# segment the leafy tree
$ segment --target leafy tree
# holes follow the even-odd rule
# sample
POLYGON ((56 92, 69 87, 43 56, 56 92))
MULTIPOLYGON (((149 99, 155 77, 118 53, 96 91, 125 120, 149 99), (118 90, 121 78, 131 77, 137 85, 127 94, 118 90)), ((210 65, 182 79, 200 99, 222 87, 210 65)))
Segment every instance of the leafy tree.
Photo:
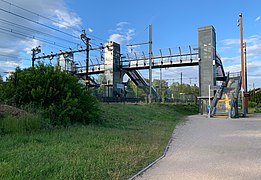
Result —
POLYGON ((0 74, 0 83, 1 85, 4 81, 3 82, 3 78, 0 74))
POLYGON ((98 120, 98 107, 96 99, 89 94, 91 93, 85 91, 85 87, 79 83, 77 78, 69 74, 67 74, 54 67, 48 66, 40 65, 35 68, 30 68, 22 70, 18 67, 14 73, 7 79, 7 83, 3 87, 3 91, 4 97, 7 103, 16 105, 17 106, 22 106, 30 104, 44 109, 46 114, 51 121, 52 125, 65 125, 72 124, 76 122, 84 123, 85 124, 98 120))
POLYGON ((0 76, 0 104, 2 102, 4 98, 3 93, 3 79, 1 75, 0 76))
POLYGON ((140 97, 146 97, 147 95, 142 88, 137 87, 135 83, 130 79, 129 79, 127 83, 127 89, 129 98, 130 97, 137 97, 135 96, 140 97))
POLYGON ((176 82, 171 85, 169 90, 170 90, 174 99, 178 99, 179 100, 183 99, 187 97, 188 98, 194 97, 195 100, 196 98, 199 94, 199 89, 196 85, 192 86, 188 84, 180 84, 177 82, 176 82))
POLYGON ((168 82, 164 80, 163 79, 160 83, 160 80, 155 79, 154 81, 153 79, 153 86, 156 88, 157 92, 161 97, 163 99, 167 98, 168 90, 168 82))
POLYGON ((259 88, 256 89, 252 90, 251 89, 250 94, 249 101, 256 103, 257 105, 261 104, 261 89, 259 88))

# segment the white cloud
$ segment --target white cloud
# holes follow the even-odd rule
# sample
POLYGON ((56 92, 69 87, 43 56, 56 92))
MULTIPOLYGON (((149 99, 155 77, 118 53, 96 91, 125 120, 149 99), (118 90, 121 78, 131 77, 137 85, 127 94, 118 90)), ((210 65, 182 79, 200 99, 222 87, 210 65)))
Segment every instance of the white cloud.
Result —
MULTIPOLYGON (((253 35, 244 39, 245 43, 246 41, 247 56, 261 56, 261 36, 257 35, 253 35)), ((226 39, 221 41, 223 47, 221 47, 222 53, 228 52, 230 55, 232 51, 233 52, 239 54, 240 52, 240 40, 238 39, 226 39)), ((236 59, 230 58, 225 58, 227 57, 223 58, 222 59, 228 62, 234 62, 232 61, 236 59)))
POLYGON ((129 26, 129 23, 127 22, 120 22, 116 24, 116 29, 113 31, 114 33, 110 35, 108 40, 111 41, 117 42, 118 43, 122 45, 124 44, 128 44, 132 39, 134 35, 135 37, 135 30, 131 28, 127 27, 129 26))
POLYGON ((256 17, 255 21, 260 21, 260 16, 259 16, 257 17, 256 17))
POLYGON ((226 66, 224 70, 226 71, 224 72, 232 72, 233 73, 242 71, 241 70, 241 65, 239 64, 234 64, 236 65, 226 66))
POLYGON ((31 55, 32 53, 32 49, 38 46, 41 46, 42 44, 39 40, 33 39, 29 39, 31 40, 22 40, 21 39, 20 44, 25 46, 25 48, 23 49, 27 54, 31 55))
POLYGON ((123 35, 119 34, 112 34, 111 36, 110 34, 109 41, 117 42, 115 43, 121 44, 123 44, 121 43, 125 41, 125 37, 123 35))
POLYGON ((82 24, 81 22, 81 18, 76 14, 72 12, 70 12, 66 9, 56 9, 54 12, 54 16, 55 16, 58 22, 59 23, 52 23, 56 26, 62 28, 67 28, 65 29, 72 27, 77 27, 82 24))
MULTIPOLYGON (((14 67, 15 65, 15 67, 19 66, 20 63, 15 60, 7 60, 9 61, 7 61, 2 62, 1 60, 1 68, 9 68, 7 69, 14 67)), ((9 72, 8 70, 7 72, 9 72)))
POLYGON ((234 45, 238 45, 240 43, 239 39, 226 39, 221 41, 225 46, 234 45))
POLYGON ((253 44, 255 45, 247 46, 247 52, 251 54, 251 56, 257 55, 261 55, 261 44, 253 44))
MULTIPOLYGON (((31 53, 31 49, 40 45, 43 52, 47 53, 53 51, 59 51, 59 49, 64 49, 67 47, 73 47, 77 45, 75 44, 73 46, 67 42, 62 41, 58 39, 53 39, 54 36, 75 42, 75 39, 71 37, 66 37, 62 34, 58 32, 21 18, 12 15, 1 11, 0 14, 1 18, 8 22, 11 22, 20 25, 24 26, 24 28, 21 28, 18 26, 4 24, 3 25, 4 21, 0 21, 0 25, 4 26, 8 29, 13 31, 8 33, 1 31, 0 34, 1 38, 0 51, 1 56, 0 57, 0 73, 6 72, 16 68, 17 65, 27 67, 30 65, 31 53), (37 31, 33 31, 25 29, 26 27, 37 30, 37 31), (38 31, 51 35, 51 36, 44 35, 38 31), (59 47, 56 45, 63 45, 64 48, 59 47), (4 55, 9 56, 9 57, 2 56, 4 55), (15 32, 19 34, 11 33, 15 32)), ((0 7, 14 13, 32 20, 39 23, 44 24, 53 28, 57 29, 58 27, 70 34, 74 35, 76 31, 69 28, 81 29, 81 19, 76 13, 69 9, 66 5, 65 0, 36 0, 38 1, 26 0, 21 1, 19 0, 12 0, 11 3, 5 3, 4 1, 0 1, 0 7), (18 8, 15 5, 19 6, 35 13, 31 13, 18 8), (47 19, 41 16, 44 16, 57 22, 56 23, 47 19)), ((79 36, 79 31, 75 35, 79 36)))
POLYGON ((127 22, 120 22, 116 24, 117 28, 116 27, 116 31, 121 32, 123 30, 124 26, 126 26, 130 24, 127 22))
POLYGON ((88 30, 91 34, 94 30, 90 28, 89 29, 88 27, 88 30))
POLYGON ((126 25, 130 24, 127 22, 120 22, 115 25, 119 27, 120 25, 121 27, 125 25, 126 25))
POLYGON ((225 63, 229 62, 232 63, 230 62, 235 63, 240 62, 240 56, 235 56, 237 57, 222 57, 222 61, 225 63))
POLYGON ((0 54, 4 55, 8 55, 14 53, 15 51, 15 49, 13 48, 0 48, 0 54))
POLYGON ((135 30, 133 29, 128 29, 127 33, 126 34, 126 41, 130 41, 135 34, 135 30))

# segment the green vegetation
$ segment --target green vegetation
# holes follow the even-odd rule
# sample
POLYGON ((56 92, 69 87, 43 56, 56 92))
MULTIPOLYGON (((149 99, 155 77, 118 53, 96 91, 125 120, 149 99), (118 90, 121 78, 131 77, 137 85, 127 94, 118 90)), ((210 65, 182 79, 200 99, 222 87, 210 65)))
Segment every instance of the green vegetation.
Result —
POLYGON ((19 107, 29 106, 33 109, 39 109, 43 110, 43 117, 54 126, 58 125, 62 125, 66 126, 71 124, 78 123, 87 124, 95 121, 99 121, 98 114, 98 104, 95 98, 88 92, 86 92, 84 85, 78 83, 78 78, 64 72, 57 68, 50 66, 39 65, 35 68, 30 68, 21 70, 20 68, 16 68, 16 70, 0 88, 0 101, 19 107))
POLYGON ((21 133, 37 131, 41 129, 43 124, 41 116, 37 115, 28 114, 28 115, 17 117, 10 115, 5 116, 7 117, 2 117, 0 120, 0 135, 10 134, 17 133, 21 133))
POLYGON ((47 129, 39 131, 26 131, 15 133, 5 134, 0 139, 1 150, 0 157, 0 179, 126 179, 151 162, 160 156, 166 145, 176 124, 181 120, 184 115, 193 114, 197 112, 197 106, 188 106, 182 105, 178 106, 170 105, 122 105, 124 104, 109 105, 101 104, 101 118, 105 121, 101 124, 93 124, 86 126, 77 125, 66 127, 57 127, 53 129, 47 129))
MULTIPOLYGON (((150 163, 161 155, 168 141, 175 126, 185 115, 197 113, 197 105, 167 105, 161 104, 147 105, 99 104, 89 91, 85 91, 85 86, 79 83, 77 78, 54 67, 40 65, 35 68, 22 69, 18 68, 4 83, 0 83, 0 143, 1 147, 0 160, 0 179, 125 179, 150 163)), ((163 89, 166 96, 167 84, 166 82, 163 89)))
POLYGON ((261 113, 261 91, 259 87, 258 89, 254 89, 250 91, 249 104, 249 112, 256 113, 261 113))
MULTIPOLYGON (((182 84, 175 82, 173 83, 169 86, 167 81, 165 80, 159 81, 161 80, 154 79, 153 81, 153 85, 157 92, 162 95, 162 97, 164 100, 173 99, 176 101, 174 102, 180 102, 184 101, 184 102, 189 99, 196 99, 196 98, 199 94, 199 89, 196 85, 182 84)), ((143 89, 137 87, 133 81, 129 80, 128 81, 128 87, 127 85, 128 94, 129 96, 134 97, 138 96, 139 97, 145 97, 147 96, 143 89)), ((144 80, 148 81, 150 80, 146 79, 144 80)))

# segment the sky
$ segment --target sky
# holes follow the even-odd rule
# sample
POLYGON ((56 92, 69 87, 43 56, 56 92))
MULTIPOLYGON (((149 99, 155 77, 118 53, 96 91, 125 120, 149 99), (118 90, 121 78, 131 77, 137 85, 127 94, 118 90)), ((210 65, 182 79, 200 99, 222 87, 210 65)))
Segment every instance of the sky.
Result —
MULTIPOLYGON (((217 50, 221 57, 226 72, 236 72, 240 71, 239 27, 237 25, 237 21, 240 13, 243 13, 244 40, 247 44, 248 80, 248 85, 249 89, 261 87, 261 0, 221 0, 217 1, 201 0, 194 1, 190 0, 185 0, 179 1, 175 0, 155 1, 147 0, 139 1, 137 0, 127 1, 114 0, 108 1, 102 0, 98 1, 62 0, 0 0, 0 35, 1 39, 0 50, 0 74, 5 77, 7 72, 11 72, 18 66, 25 68, 31 66, 31 49, 41 45, 41 53, 49 54, 52 52, 67 51, 70 49, 79 49, 85 46, 80 38, 81 32, 84 28, 90 38, 92 47, 97 47, 102 43, 109 41, 114 41, 121 44, 121 48, 122 54, 132 50, 126 47, 126 44, 148 42, 148 27, 151 23, 153 27, 153 52, 159 52, 159 49, 171 48, 175 50, 180 46, 182 51, 186 51, 189 45, 197 48, 198 34, 197 29, 203 26, 214 25, 217 36, 217 50)), ((163 79, 166 79, 170 82, 179 82, 181 71, 183 75, 183 83, 192 84, 198 84, 198 67, 191 67, 163 69, 163 79)), ((100 62, 100 52, 94 51, 90 53, 92 63, 100 62)), ((133 51, 148 51, 148 45, 143 45, 133 49, 133 51)), ((159 78, 159 70, 153 70, 153 78, 159 78)), ((84 54, 79 54, 77 58, 84 59, 84 54)), ((148 73, 144 70, 143 74, 146 78, 148 73)))

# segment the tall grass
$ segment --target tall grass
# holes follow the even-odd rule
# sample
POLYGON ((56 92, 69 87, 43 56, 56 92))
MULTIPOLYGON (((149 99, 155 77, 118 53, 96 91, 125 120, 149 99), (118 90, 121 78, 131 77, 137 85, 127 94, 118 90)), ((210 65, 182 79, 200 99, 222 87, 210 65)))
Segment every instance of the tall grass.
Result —
POLYGON ((0 134, 4 135, 5 134, 16 133, 20 133, 31 132, 36 131, 41 129, 43 121, 42 122, 42 117, 39 115, 28 114, 20 117, 13 116, 11 115, 7 115, 1 118, 0 119, 0 134))
POLYGON ((184 116, 184 114, 192 114, 196 113, 191 106, 146 105, 128 105, 117 104, 113 105, 102 105, 101 116, 105 123, 101 124, 94 124, 86 126, 73 126, 65 128, 43 130, 30 133, 8 134, 0 138, 1 151, 0 156, 0 179, 126 179, 160 156, 164 149, 170 137, 175 126, 184 116))

